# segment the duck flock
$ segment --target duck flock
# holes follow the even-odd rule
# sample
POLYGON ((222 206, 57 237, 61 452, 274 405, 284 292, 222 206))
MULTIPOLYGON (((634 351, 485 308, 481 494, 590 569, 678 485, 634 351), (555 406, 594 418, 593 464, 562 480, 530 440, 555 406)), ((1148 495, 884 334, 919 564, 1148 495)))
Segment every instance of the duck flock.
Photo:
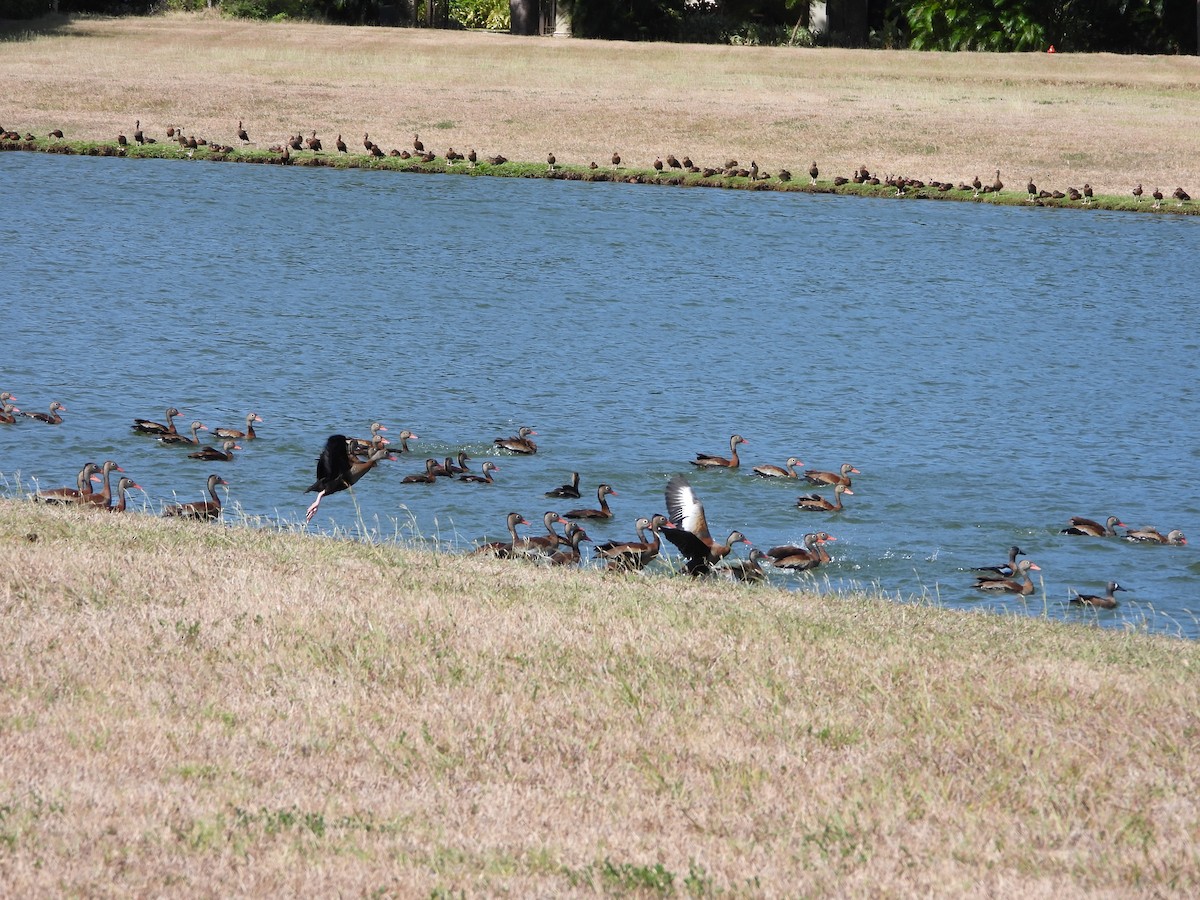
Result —
MULTIPOLYGON (((685 173, 705 180, 740 178, 765 186, 772 181, 782 185, 793 181, 792 171, 782 168, 773 175, 762 170, 753 159, 747 166, 732 158, 709 165, 697 165, 687 154, 680 158, 673 153, 657 157, 646 170, 623 170, 621 153, 613 151, 608 171, 594 159, 585 164, 595 180, 619 180, 631 183, 678 179, 685 173)), ((970 183, 913 178, 900 174, 874 175, 864 163, 850 175, 837 175, 825 182, 834 189, 850 184, 893 187, 896 196, 943 194, 971 195, 972 199, 1001 194, 1006 187, 997 168, 993 182, 985 183, 976 175, 970 183)), ((328 152, 350 156, 352 151, 339 132, 328 149, 315 128, 306 136, 301 131, 267 147, 280 165, 293 164, 293 152, 312 159, 328 152)), ((1038 187, 1031 175, 1025 187, 1026 202, 1035 205, 1090 205, 1095 197, 1092 186, 1085 181, 1081 189, 1068 185, 1065 189, 1038 187)), ((229 158, 236 146, 197 136, 181 126, 167 126, 165 141, 177 144, 181 153, 191 156, 200 150, 215 158, 229 158)), ((438 154, 425 146, 418 133, 413 133, 412 150, 396 148, 385 151, 364 132, 360 156, 409 160, 429 164, 439 160, 438 154)), ((472 147, 465 154, 449 147, 441 158, 450 169, 460 162, 474 169, 480 161, 496 166, 510 162, 501 154, 481 155, 472 147)), ((122 131, 112 140, 112 152, 123 156, 131 143, 141 146, 158 144, 160 140, 145 133, 139 118, 132 129, 132 139, 122 131)), ((0 125, 0 142, 31 147, 40 138, 30 131, 9 130, 0 125)), ((254 144, 241 119, 234 130, 240 147, 247 148, 254 144)), ((1189 193, 1178 185, 1170 196, 1179 209, 1192 201, 1189 193)), ((554 176, 562 171, 556 155, 551 151, 546 155, 547 175, 554 176)), ((1149 194, 1152 209, 1160 209, 1167 198, 1157 185, 1149 194)), ((815 159, 807 170, 810 187, 817 187, 820 171, 815 159)), ((1129 193, 1139 205, 1147 195, 1140 182, 1129 193)), ((46 135, 53 143, 64 140, 63 130, 55 128, 46 135)))
MULTIPOLYGON (((584 505, 579 472, 572 472, 568 482, 540 493, 547 499, 570 502, 567 511, 548 510, 541 516, 545 533, 530 533, 531 521, 517 510, 506 515, 507 540, 482 542, 466 552, 526 563, 562 566, 594 565, 616 573, 642 572, 656 562, 656 569, 741 582, 763 582, 769 570, 810 574, 831 561, 828 545, 836 540, 836 516, 854 493, 852 477, 862 472, 848 461, 835 470, 802 469, 803 462, 794 456, 781 465, 763 463, 749 467, 751 478, 795 482, 806 490, 795 499, 795 508, 819 522, 800 544, 758 548, 738 529, 719 540, 712 535, 702 499, 683 473, 668 479, 664 493, 666 513, 646 511, 634 520, 634 535, 597 544, 586 528, 615 519, 609 500, 619 492, 608 482, 597 485, 594 506, 584 505), (678 552, 678 561, 661 554, 664 539, 678 552), (743 559, 733 554, 736 546, 751 547, 743 559), (592 545, 589 558, 582 545, 592 545)), ((307 490, 317 495, 304 514, 309 522, 324 499, 353 487, 382 461, 398 461, 419 436, 403 429, 390 441, 387 426, 375 421, 364 439, 330 434, 317 458, 314 480, 307 490)), ((209 427, 196 419, 181 433, 175 420, 183 415, 177 407, 167 407, 163 422, 135 417, 130 424, 131 435, 181 449, 189 458, 223 464, 259 437, 254 426, 264 421, 257 412, 248 412, 239 427, 209 427), (219 441, 219 447, 204 443, 203 431, 219 441)), ((75 485, 35 490, 30 496, 34 502, 68 504, 117 513, 128 513, 127 491, 141 488, 115 460, 84 462, 75 485), (114 490, 112 472, 121 473, 114 490)), ((1133 528, 1111 514, 1103 523, 1081 516, 1072 517, 1060 532, 1064 539, 1113 540, 1168 546, 1185 546, 1188 540, 1180 529, 1133 528)), ((1042 568, 1014 544, 1003 563, 976 567, 973 588, 983 594, 1028 596, 1036 590, 1030 573, 1042 568)), ((460 449, 456 456, 425 460, 423 471, 402 476, 400 484, 434 484, 443 479, 484 486, 494 483, 501 466, 489 458, 474 472, 469 452, 460 449)), ((20 410, 16 395, 0 392, 0 427, 61 427, 68 409, 61 401, 52 401, 45 412, 20 410)), ((216 488, 229 483, 216 471, 207 477, 205 499, 163 506, 161 516, 207 521, 221 519, 222 503, 216 488)), ((700 452, 687 462, 697 471, 733 472, 743 468, 738 448, 749 443, 738 433, 729 437, 728 454, 700 452)), ((535 430, 524 426, 514 435, 491 440, 493 456, 532 456, 538 452, 535 430)), ((1119 605, 1115 594, 1131 590, 1114 579, 1096 594, 1074 592, 1069 602, 1107 610, 1119 605)))

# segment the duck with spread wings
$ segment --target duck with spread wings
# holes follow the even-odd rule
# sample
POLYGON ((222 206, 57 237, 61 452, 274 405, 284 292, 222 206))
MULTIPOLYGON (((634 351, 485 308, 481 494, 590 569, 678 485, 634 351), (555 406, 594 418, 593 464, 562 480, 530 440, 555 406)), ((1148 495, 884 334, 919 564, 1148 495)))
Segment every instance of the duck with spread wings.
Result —
POLYGON ((665 497, 670 521, 675 527, 660 531, 685 556, 685 571, 692 575, 710 574, 715 565, 728 555, 735 543, 751 544, 739 530, 732 531, 724 543, 716 541, 710 534, 703 506, 689 482, 683 475, 675 475, 668 483, 665 490, 665 497))

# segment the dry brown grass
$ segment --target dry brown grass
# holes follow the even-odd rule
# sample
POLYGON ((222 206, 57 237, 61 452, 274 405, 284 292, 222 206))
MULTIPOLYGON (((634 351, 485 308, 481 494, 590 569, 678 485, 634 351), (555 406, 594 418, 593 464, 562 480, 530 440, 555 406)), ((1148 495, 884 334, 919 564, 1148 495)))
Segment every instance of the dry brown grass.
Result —
POLYGON ((2 500, 0 523, 0 881, 13 896, 440 895, 460 890, 474 896, 655 895, 668 878, 680 896, 1193 896, 1200 889, 1197 647, 1189 642, 1012 617, 964 614, 864 597, 824 597, 665 579, 617 579, 301 536, 46 508, 2 500))
POLYGON ((615 148, 629 164, 645 168, 657 155, 690 154, 699 165, 755 159, 764 170, 805 171, 815 158, 825 173, 850 175, 856 166, 923 179, 990 181, 997 167, 1008 185, 1021 191, 1028 178, 1051 190, 1089 181, 1098 192, 1125 196, 1136 181, 1171 192, 1178 184, 1200 197, 1195 135, 1200 133, 1200 60, 1195 57, 955 54, 636 44, 446 32, 257 23, 177 15, 155 19, 75 20, 62 33, 0 45, 0 81, 6 88, 0 123, 41 134, 58 126, 72 139, 110 140, 140 117, 146 133, 162 137, 168 124, 232 144, 241 118, 259 147, 278 142, 290 132, 316 130, 328 141, 340 132, 356 148, 367 130, 384 149, 408 147, 414 131, 439 155, 449 146, 536 162, 552 149, 562 163, 606 162, 615 148))

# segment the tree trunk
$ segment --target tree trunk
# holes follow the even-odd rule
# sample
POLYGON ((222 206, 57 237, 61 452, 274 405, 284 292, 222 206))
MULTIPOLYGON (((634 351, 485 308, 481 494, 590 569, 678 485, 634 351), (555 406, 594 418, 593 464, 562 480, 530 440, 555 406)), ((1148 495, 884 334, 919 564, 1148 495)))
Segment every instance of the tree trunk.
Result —
POLYGON ((514 35, 537 35, 540 29, 539 0, 510 0, 510 33, 514 35))
POLYGON ((866 45, 868 32, 868 0, 827 0, 827 17, 829 34, 833 40, 846 46, 859 47, 866 45))

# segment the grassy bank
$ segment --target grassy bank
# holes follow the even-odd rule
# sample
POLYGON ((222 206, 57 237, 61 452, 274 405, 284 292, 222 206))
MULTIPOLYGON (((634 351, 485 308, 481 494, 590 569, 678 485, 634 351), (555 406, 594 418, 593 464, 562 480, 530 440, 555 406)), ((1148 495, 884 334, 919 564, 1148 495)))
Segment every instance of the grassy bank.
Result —
POLYGON ((230 21, 200 16, 167 16, 147 19, 48 21, 38 31, 21 24, 0 52, 0 76, 8 94, 0 111, 0 125, 43 137, 57 127, 71 140, 112 141, 140 120, 145 133, 164 141, 168 125, 235 147, 237 122, 244 121, 256 150, 280 143, 290 134, 317 132, 329 148, 338 132, 356 150, 367 132, 383 149, 410 148, 414 132, 441 157, 449 147, 539 164, 551 150, 567 166, 605 165, 615 149, 633 169, 648 169, 656 157, 690 155, 699 167, 718 167, 731 158, 773 173, 789 168, 799 181, 815 159, 826 182, 864 165, 877 174, 950 182, 992 181, 996 168, 1019 202, 1029 178, 1050 192, 1090 183, 1098 195, 1125 198, 1137 182, 1170 196, 1177 185, 1200 198, 1200 177, 1193 144, 1200 127, 1200 58, 1055 54, 948 54, 614 43, 465 33, 230 21))
POLYGON ((719 895, 1186 896, 1200 888, 1196 645, 1182 641, 1028 619, 957 613, 863 596, 827 597, 668 579, 609 578, 296 535, 49 509, 11 500, 0 504, 0 626, 6 651, 0 660, 0 878, 14 895, 448 895, 719 895))

